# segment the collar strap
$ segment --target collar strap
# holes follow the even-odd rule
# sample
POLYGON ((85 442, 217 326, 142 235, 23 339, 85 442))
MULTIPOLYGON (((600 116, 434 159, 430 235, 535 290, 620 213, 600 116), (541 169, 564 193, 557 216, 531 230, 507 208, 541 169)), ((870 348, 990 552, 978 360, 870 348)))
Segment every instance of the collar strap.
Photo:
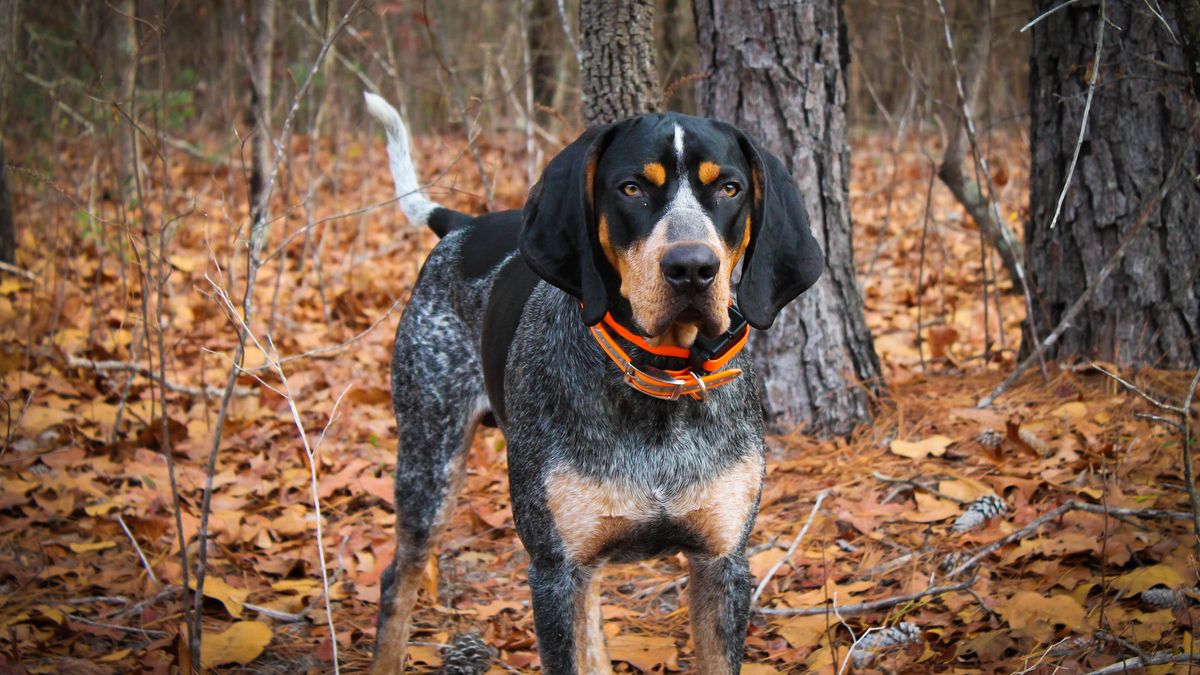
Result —
POLYGON ((737 368, 724 368, 729 361, 741 351, 748 339, 749 327, 743 329, 740 336, 722 353, 709 360, 703 361, 702 368, 707 374, 701 374, 689 368, 666 371, 651 367, 638 368, 625 351, 605 328, 605 323, 626 340, 653 355, 688 359, 690 351, 679 347, 654 347, 616 322, 610 315, 606 315, 603 322, 590 327, 592 335, 602 349, 621 370, 626 384, 647 395, 664 400, 676 400, 683 395, 689 395, 700 401, 705 401, 709 390, 731 382, 741 375, 742 371, 737 368))

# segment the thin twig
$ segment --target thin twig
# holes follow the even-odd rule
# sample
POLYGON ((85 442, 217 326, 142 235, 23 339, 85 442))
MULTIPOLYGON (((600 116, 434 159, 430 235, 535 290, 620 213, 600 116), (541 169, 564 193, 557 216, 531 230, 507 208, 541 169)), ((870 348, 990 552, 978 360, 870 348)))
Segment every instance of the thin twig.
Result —
POLYGON ((1019 32, 1024 32, 1052 14, 1080 0, 1066 0, 1066 1, 1048 10, 1034 19, 1030 21, 1021 28, 1019 32))
MULTIPOLYGON (((261 265, 260 258, 265 241, 265 216, 296 114, 311 84, 333 43, 358 10, 361 0, 354 0, 328 35, 317 54, 302 84, 294 95, 278 137, 272 168, 258 204, 251 204, 251 213, 259 214, 256 222, 251 224, 250 248, 247 257, 247 271, 241 314, 233 313, 245 328, 238 331, 238 343, 219 406, 207 463, 200 512, 200 522, 197 534, 198 557, 193 612, 189 643, 193 654, 201 653, 202 633, 200 623, 203 598, 203 581, 206 574, 208 525, 216 466, 229 406, 243 362, 253 307, 253 289, 258 270, 261 265)), ((337 673, 337 642, 331 628, 334 668, 337 673)), ((220 294, 225 304, 230 304, 222 289, 220 294)), ((332 624, 332 613, 328 617, 332 624)))
POLYGON ((163 631, 151 630, 136 627, 124 626, 99 622, 76 615, 68 613, 62 614, 70 620, 97 627, 126 632, 140 633, 149 638, 156 639, 165 637, 169 634, 163 631))
POLYGON ((872 601, 842 606, 828 606, 809 608, 759 608, 758 612, 766 615, 781 616, 811 616, 835 613, 844 614, 860 614, 885 609, 924 598, 968 589, 974 582, 974 578, 960 582, 940 586, 930 587, 918 592, 872 601))
POLYGON ((1102 373, 1119 383, 1132 392, 1137 394, 1156 407, 1180 414, 1185 414, 1187 410, 1183 407, 1175 406, 1159 401, 1133 384, 1127 381, 1096 363, 1090 363, 1090 368, 1102 373))
POLYGON ((33 274, 33 273, 6 262, 0 261, 0 271, 6 272, 26 279, 32 281, 37 281, 37 276, 33 274))
MULTIPOLYGON (((221 396, 224 389, 212 386, 200 387, 184 385, 161 379, 159 374, 150 368, 137 363, 109 360, 99 361, 68 355, 67 362, 68 367, 89 369, 99 373, 108 372, 129 372, 141 375, 163 386, 170 391, 205 398, 213 398, 221 396)), ((240 397, 251 395, 253 390, 243 387, 236 387, 233 394, 240 397)))
POLYGON ((827 489, 818 493, 811 511, 804 525, 794 538, 785 553, 766 573, 755 590, 751 598, 751 606, 755 605, 769 582, 784 563, 788 562, 801 541, 809 530, 822 503, 831 491, 827 489))
POLYGON ((1050 231, 1056 227, 1077 163, 1081 149, 1086 133, 1089 116, 1097 81, 1103 46, 1104 31, 1107 20, 1105 14, 1105 1, 1101 0, 1096 28, 1096 46, 1088 88, 1077 141, 1057 203, 1056 208, 1049 227, 1050 231))
POLYGON ((257 605, 247 602, 242 602, 243 607, 273 619, 293 623, 299 623, 307 620, 306 613, 295 613, 287 612, 257 605))
POLYGON ((149 577, 156 585, 161 585, 140 546, 120 514, 117 514, 117 520, 122 529, 132 544, 144 567, 149 577))

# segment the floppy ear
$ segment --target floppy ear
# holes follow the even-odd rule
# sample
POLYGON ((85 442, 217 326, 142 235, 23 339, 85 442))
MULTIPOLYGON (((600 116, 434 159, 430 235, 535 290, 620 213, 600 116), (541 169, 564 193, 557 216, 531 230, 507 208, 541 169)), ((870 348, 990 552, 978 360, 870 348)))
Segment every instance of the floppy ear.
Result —
POLYGON ((751 238, 746 252, 738 295, 738 306, 749 323, 757 329, 766 329, 771 326, 780 310, 817 281, 823 269, 823 255, 811 233, 807 213, 793 179, 779 159, 758 147, 741 132, 736 130, 742 150, 752 166, 753 198, 751 222, 751 238))
POLYGON ((582 316, 586 324, 593 325, 601 320, 607 311, 608 300, 604 282, 600 275, 596 257, 599 250, 594 203, 593 185, 596 164, 612 137, 615 124, 590 128, 549 162, 538 181, 531 190, 523 211, 523 225, 519 238, 520 251, 531 268, 543 279, 583 302, 582 316))

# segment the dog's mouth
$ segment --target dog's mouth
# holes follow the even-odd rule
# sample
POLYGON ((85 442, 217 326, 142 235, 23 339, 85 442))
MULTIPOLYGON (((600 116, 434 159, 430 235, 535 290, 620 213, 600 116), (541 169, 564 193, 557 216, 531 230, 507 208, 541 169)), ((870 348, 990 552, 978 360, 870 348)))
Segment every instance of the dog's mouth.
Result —
POLYGON ((677 297, 665 311, 661 312, 653 325, 641 327, 651 339, 652 344, 690 348, 698 335, 702 334, 709 338, 718 336, 728 329, 729 318, 726 312, 715 313, 709 309, 712 304, 704 295, 690 299, 677 297))

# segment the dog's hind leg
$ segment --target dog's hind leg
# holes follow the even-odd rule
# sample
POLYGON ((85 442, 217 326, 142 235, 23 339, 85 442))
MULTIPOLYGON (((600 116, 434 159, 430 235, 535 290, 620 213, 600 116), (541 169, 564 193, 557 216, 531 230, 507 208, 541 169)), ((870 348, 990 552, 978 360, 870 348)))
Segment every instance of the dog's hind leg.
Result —
POLYGON ((451 517, 465 470, 467 451, 479 420, 486 411, 478 361, 453 318, 418 309, 407 313, 397 339, 393 369, 393 395, 400 435, 395 482, 397 545, 394 561, 383 575, 372 674, 390 674, 403 672, 411 613, 426 565, 438 537, 451 517))

